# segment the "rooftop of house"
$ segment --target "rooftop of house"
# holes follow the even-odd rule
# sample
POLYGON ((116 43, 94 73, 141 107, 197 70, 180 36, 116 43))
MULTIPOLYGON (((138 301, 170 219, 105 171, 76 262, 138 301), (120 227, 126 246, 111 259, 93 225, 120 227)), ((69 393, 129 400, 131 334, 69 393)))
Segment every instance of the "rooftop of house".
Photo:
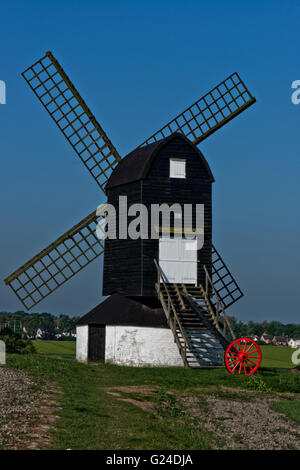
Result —
POLYGON ((161 307, 154 306, 154 308, 145 304, 144 298, 139 299, 127 297, 120 294, 116 293, 113 294, 85 315, 77 322, 77 326, 90 325, 88 324, 99 325, 109 325, 151 327, 155 327, 168 328, 166 317, 161 307))
POLYGON ((268 339, 273 339, 273 336, 269 334, 265 333, 263 333, 262 336, 263 338, 268 339))

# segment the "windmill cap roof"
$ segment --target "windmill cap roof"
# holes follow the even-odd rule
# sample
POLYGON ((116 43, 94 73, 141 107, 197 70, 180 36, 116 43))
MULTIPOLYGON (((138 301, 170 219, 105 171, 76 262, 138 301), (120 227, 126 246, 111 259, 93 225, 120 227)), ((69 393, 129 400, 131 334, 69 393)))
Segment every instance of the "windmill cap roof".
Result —
POLYGON ((106 189, 110 189, 114 187, 133 182, 146 178, 152 163, 157 155, 163 148, 166 145, 176 138, 180 138, 186 142, 195 150, 196 150, 203 162, 206 168, 211 182, 213 182, 214 178, 207 162, 201 151, 186 137, 182 134, 176 132, 165 138, 145 146, 136 149, 131 152, 122 159, 115 168, 107 182, 106 189))

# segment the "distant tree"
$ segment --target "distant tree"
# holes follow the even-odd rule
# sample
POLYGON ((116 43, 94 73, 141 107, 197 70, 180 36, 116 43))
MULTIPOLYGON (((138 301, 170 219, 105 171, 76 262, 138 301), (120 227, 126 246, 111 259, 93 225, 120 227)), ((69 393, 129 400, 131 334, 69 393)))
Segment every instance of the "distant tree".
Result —
MULTIPOLYGON (((17 329, 21 323, 26 329, 28 336, 35 336, 38 328, 46 330, 49 334, 53 336, 56 327, 65 331, 70 332, 76 328, 76 323, 80 317, 72 317, 66 314, 62 314, 58 317, 48 312, 38 313, 30 313, 20 310, 13 313, 4 311, 0 312, 0 323, 1 327, 8 322, 13 327, 15 320, 17 329)), ((300 324, 296 324, 292 323, 284 324, 278 321, 269 321, 264 320, 260 322, 256 322, 251 320, 245 323, 232 316, 229 316, 232 326, 236 336, 239 337, 251 335, 258 335, 259 337, 265 332, 273 336, 281 335, 283 334, 300 340, 300 324)))
POLYGON ((65 315, 60 315, 58 324, 60 329, 62 329, 68 332, 70 332, 75 329, 76 324, 74 320, 74 318, 70 318, 69 316, 65 315))

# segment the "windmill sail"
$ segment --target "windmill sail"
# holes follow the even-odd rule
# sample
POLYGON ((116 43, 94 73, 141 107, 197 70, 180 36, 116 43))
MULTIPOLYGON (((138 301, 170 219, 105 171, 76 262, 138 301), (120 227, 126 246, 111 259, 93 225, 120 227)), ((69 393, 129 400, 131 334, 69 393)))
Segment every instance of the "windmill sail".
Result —
POLYGON ((227 308, 243 297, 243 293, 240 288, 220 254, 213 244, 212 246, 212 278, 214 286, 218 294, 218 296, 224 308, 227 308))
MULTIPOLYGON (((121 159, 119 154, 51 52, 47 52, 45 56, 22 73, 25 79, 103 191, 114 166, 121 159)), ((96 229, 103 216, 93 212, 4 280, 9 285, 26 308, 30 309, 50 294, 104 252, 104 242, 97 237, 96 229)), ((229 77, 148 139, 142 145, 151 143, 178 131, 186 135, 196 145, 256 101, 236 73, 229 77)), ((243 295, 215 248, 214 247, 213 275, 219 284, 218 290, 222 293, 221 299, 224 304, 231 305, 243 295)))
MULTIPOLYGON (((13 291, 25 307, 29 310, 71 278, 104 252, 104 242, 97 237, 96 230, 102 218, 93 212, 47 247, 21 267, 5 279, 5 283, 10 286, 13 291)), ((213 246, 212 272, 214 285, 224 307, 228 307, 240 299, 243 295, 237 283, 215 247, 213 246)))
POLYGON ((65 233, 11 275, 5 279, 5 283, 10 286, 19 299, 27 309, 30 309, 75 275, 78 272, 103 253, 104 247, 104 242, 97 237, 96 229, 103 218, 94 211, 71 229, 65 233))
POLYGON ((164 138, 175 132, 180 132, 190 139, 196 145, 198 144, 225 124, 250 106, 256 101, 247 88, 237 73, 234 73, 227 78, 213 89, 155 133, 139 146, 144 146, 164 138))
POLYGON ((51 52, 47 52, 45 56, 22 73, 23 76, 52 118, 69 142, 79 157, 96 181, 103 193, 106 182, 110 175, 112 169, 121 158, 119 154, 94 116, 58 62, 54 57, 51 52))

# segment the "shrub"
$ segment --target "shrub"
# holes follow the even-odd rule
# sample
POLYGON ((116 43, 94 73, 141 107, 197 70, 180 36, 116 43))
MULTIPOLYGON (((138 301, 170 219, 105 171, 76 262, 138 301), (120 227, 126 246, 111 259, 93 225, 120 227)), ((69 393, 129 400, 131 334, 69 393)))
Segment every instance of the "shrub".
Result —
POLYGON ((6 353, 27 354, 32 354, 37 352, 33 344, 30 340, 22 340, 19 334, 15 332, 9 328, 5 328, 0 331, 0 340, 4 341, 6 348, 6 353))
POLYGON ((22 354, 34 354, 36 353, 36 349, 32 342, 33 341, 28 340, 22 342, 25 343, 25 345, 21 351, 22 354))
POLYGON ((256 375, 251 375, 253 376, 249 377, 245 385, 245 388, 252 390, 255 390, 263 392, 268 392, 268 393, 272 392, 272 388, 268 386, 265 382, 260 376, 256 375))

